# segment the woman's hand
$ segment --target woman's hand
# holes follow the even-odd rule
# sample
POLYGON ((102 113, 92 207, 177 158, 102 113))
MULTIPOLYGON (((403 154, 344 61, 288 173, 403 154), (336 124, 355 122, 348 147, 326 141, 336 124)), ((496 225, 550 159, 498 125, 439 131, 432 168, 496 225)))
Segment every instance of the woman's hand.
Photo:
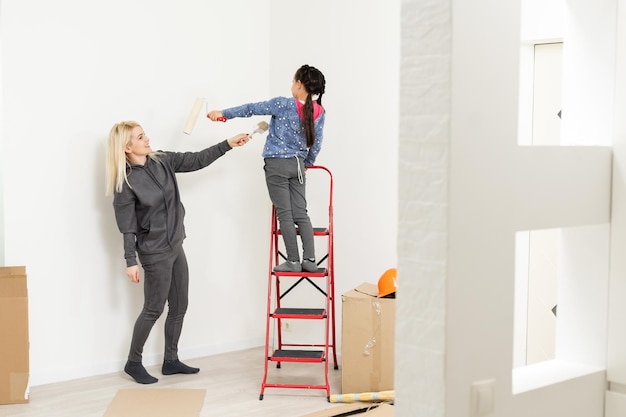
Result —
POLYGON ((246 144, 250 139, 250 135, 246 133, 241 133, 231 138, 227 139, 228 144, 232 147, 231 148, 242 146, 246 144))
POLYGON ((134 265, 134 266, 127 267, 127 275, 131 281, 131 282, 138 283, 140 282, 140 274, 138 265, 134 265))

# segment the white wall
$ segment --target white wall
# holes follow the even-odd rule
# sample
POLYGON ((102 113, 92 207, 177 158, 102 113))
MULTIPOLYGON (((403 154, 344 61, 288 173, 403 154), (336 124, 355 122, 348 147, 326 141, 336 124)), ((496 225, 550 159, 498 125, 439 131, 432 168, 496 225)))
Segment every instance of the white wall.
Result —
POLYGON ((406 0, 402 4, 402 51, 400 107, 399 194, 399 227, 398 241, 399 287, 397 296, 395 368, 396 415, 409 417, 444 416, 446 411, 445 397, 446 389, 446 286, 447 264, 449 193, 448 187, 449 175, 451 35, 451 2, 406 0))
MULTIPOLYGON (((604 411, 608 262, 612 150, 607 147, 517 147, 520 57, 521 36, 521 1, 431 2, 403 1, 403 43, 400 145, 401 162, 400 171, 400 208, 403 213, 420 206, 429 208, 428 217, 437 221, 415 228, 416 217, 400 217, 400 230, 411 230, 399 238, 400 274, 414 274, 414 279, 401 281, 398 307, 407 322, 397 322, 400 338, 396 354, 404 358, 396 376, 398 391, 397 409, 400 416, 471 416, 471 384, 494 379, 494 408, 488 417, 537 416, 600 417, 604 411), (566 326, 557 341, 557 360, 513 374, 513 322, 515 231, 572 226, 576 231, 564 233, 566 266, 561 278, 571 285, 564 293, 570 323, 578 320, 579 326, 566 326), (437 159, 422 158, 427 144, 439 150, 437 159), (430 178, 431 194, 420 194, 423 176, 430 178)), ((570 1, 566 24, 580 23, 574 36, 565 37, 565 49, 572 40, 569 63, 594 59, 594 64, 567 74, 569 92, 564 107, 576 109, 574 116, 564 116, 565 144, 610 144, 612 109, 613 58, 615 2, 570 1)), ((537 39, 554 39, 555 33, 546 33, 537 39)))
POLYGON ((623 255, 626 248, 626 235, 624 231, 626 216, 626 175, 624 165, 626 161, 626 121, 623 116, 626 111, 626 80, 624 76, 626 68, 626 9, 620 1, 616 16, 617 26, 616 64, 615 107, 613 113, 614 144, 612 212, 611 233, 611 272, 609 305, 610 309, 607 376, 608 382, 606 417, 618 417, 626 414, 626 362, 624 352, 626 348, 626 338, 624 332, 626 317, 626 307, 623 300, 626 295, 626 260, 623 255))
MULTIPOLYGON (((142 289, 126 279, 120 236, 114 221, 110 198, 104 197, 105 140, 112 124, 127 118, 140 121, 156 149, 195 150, 254 127, 257 121, 243 119, 213 124, 201 118, 190 137, 181 132, 196 97, 205 97, 213 109, 290 94, 291 77, 303 62, 319 67, 327 76, 327 93, 323 99, 328 111, 324 148, 317 162, 332 169, 335 181, 335 272, 337 296, 364 281, 375 282, 383 271, 396 264, 397 197, 396 186, 399 2, 321 2, 315 4, 287 1, 115 0, 103 3, 63 0, 52 2, 3 0, 0 24, 2 31, 2 119, 4 264, 28 267, 32 385, 120 370, 125 361, 133 322, 141 307, 142 289)), ((191 272, 191 301, 179 350, 182 359, 263 345, 270 211, 262 170, 261 140, 254 140, 246 147, 233 150, 202 172, 178 176, 188 217, 186 248, 191 272)), ((159 363, 162 357, 162 324, 159 320, 145 348, 144 359, 147 364, 159 363)), ((309 202, 326 201, 327 195, 309 195, 309 202)))
MULTIPOLYGON (((182 135, 182 128, 196 96, 205 97, 217 105, 228 96, 242 101, 245 95, 266 94, 268 36, 256 28, 257 18, 270 16, 263 2, 248 6, 249 14, 238 14, 243 2, 232 2, 216 11, 215 5, 199 2, 135 1, 94 4, 68 0, 53 3, 6 1, 2 3, 4 116, 3 137, 5 157, 5 262, 9 265, 26 265, 29 279, 31 382, 35 384, 117 370, 126 356, 132 324, 142 305, 142 286, 128 283, 121 248, 121 237, 115 224, 110 199, 103 196, 105 143, 111 125, 126 118, 141 122, 156 149, 197 150, 245 129, 251 124, 213 125, 200 120, 192 136, 182 135), (225 85, 224 79, 252 77, 259 80, 245 91, 225 85), (238 34, 226 37, 229 27, 237 25, 238 34), (259 42, 252 46, 247 39, 253 35, 259 42), (257 63, 252 72, 249 62, 257 63)), ((233 151, 203 172, 180 176, 183 199, 187 209, 187 251, 192 277, 189 315, 181 342, 181 357, 186 357, 257 345, 262 339, 262 284, 265 262, 267 202, 259 172, 259 143, 233 151), (232 320, 219 319, 234 303, 250 307, 234 314, 232 320), (252 215, 249 208, 259 207, 252 215)), ((155 329, 145 349, 146 363, 159 362, 162 349, 162 322, 155 329)))

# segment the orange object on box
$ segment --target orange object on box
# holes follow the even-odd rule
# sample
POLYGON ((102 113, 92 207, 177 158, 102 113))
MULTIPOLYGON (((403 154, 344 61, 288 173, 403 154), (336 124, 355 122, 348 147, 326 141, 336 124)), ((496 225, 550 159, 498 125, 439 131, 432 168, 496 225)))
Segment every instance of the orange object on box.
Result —
POLYGON ((378 281, 378 291, 379 289, 378 298, 385 297, 396 292, 397 288, 397 268, 390 268, 384 272, 381 276, 378 281))

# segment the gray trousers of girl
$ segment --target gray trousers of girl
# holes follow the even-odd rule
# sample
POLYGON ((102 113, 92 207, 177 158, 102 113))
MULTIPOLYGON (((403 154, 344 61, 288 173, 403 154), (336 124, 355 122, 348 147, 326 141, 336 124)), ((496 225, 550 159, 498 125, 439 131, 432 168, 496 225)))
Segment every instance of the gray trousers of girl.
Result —
POLYGON ((144 272, 144 306, 135 323, 128 360, 141 363, 143 348, 153 326, 164 310, 166 302, 168 303, 168 311, 165 323, 165 347, 164 360, 178 360, 178 345, 183 325, 183 321, 188 305, 189 272, 186 256, 181 246, 173 252, 141 259, 144 272))
POLYGON ((289 158, 265 158, 264 168, 267 186, 270 198, 275 208, 287 255, 288 261, 300 261, 297 239, 296 225, 298 226, 303 248, 303 258, 315 259, 314 238, 313 228, 307 212, 306 192, 306 180, 304 160, 300 158, 293 157, 289 158))

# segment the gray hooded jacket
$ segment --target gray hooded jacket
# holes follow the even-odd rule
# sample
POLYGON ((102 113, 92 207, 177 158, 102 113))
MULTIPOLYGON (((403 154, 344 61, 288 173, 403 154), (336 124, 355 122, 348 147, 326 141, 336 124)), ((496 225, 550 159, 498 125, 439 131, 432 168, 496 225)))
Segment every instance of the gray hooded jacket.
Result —
POLYGON ((127 267, 137 265, 137 253, 143 264, 148 264, 153 260, 181 245, 185 237, 184 220, 185 210, 181 200, 175 172, 192 172, 206 167, 230 150, 230 144, 225 140, 199 152, 159 152, 156 160, 149 157, 144 165, 131 165, 127 172, 129 185, 125 182, 121 192, 115 193, 113 204, 118 228, 123 235, 125 260, 127 267))

